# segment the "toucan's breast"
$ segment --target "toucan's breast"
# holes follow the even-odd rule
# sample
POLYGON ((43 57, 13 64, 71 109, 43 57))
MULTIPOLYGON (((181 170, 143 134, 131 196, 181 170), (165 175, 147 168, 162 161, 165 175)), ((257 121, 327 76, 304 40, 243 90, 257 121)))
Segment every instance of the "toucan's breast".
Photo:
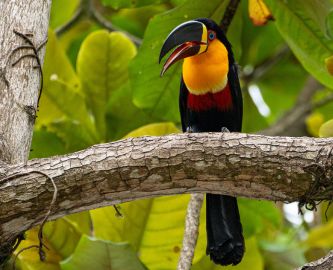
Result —
POLYGON ((209 43, 207 51, 197 55, 190 57, 184 59, 183 68, 183 76, 184 82, 187 87, 192 94, 197 95, 202 95, 208 93, 214 93, 219 91, 225 87, 227 83, 227 77, 229 69, 228 52, 225 46, 217 39, 216 39, 209 43))

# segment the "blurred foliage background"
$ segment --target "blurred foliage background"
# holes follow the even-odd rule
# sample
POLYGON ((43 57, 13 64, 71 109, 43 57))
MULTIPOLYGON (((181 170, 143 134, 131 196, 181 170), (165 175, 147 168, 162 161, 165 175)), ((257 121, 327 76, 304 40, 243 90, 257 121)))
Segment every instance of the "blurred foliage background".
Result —
MULTIPOLYGON (((117 140, 122 138, 146 135, 161 135, 179 132, 178 94, 180 73, 180 64, 176 65, 162 78, 158 77, 161 67, 158 63, 159 50, 168 32, 181 22, 199 17, 211 17, 219 23, 229 1, 223 0, 70 0, 53 0, 49 36, 44 66, 45 82, 33 138, 31 158, 45 157, 73 152, 95 144, 117 140)), ((332 101, 333 78, 333 2, 329 0, 242 0, 227 32, 240 68, 241 85, 244 97, 244 115, 243 132, 263 132, 274 135, 307 136, 333 136, 333 105, 332 101)), ((46 262, 40 262, 36 250, 32 249, 20 254, 16 262, 17 269, 86 270, 123 269, 175 269, 181 248, 185 215, 189 194, 134 201, 120 205, 122 217, 117 216, 113 207, 107 207, 64 217, 53 222, 48 222, 44 229, 46 244, 48 248, 46 262)), ((199 238, 192 269, 220 269, 289 270, 322 256, 333 246, 333 212, 330 208, 325 215, 326 204, 319 206, 317 212, 305 212, 304 216, 297 216, 297 206, 239 198, 239 204, 247 248, 244 260, 237 267, 226 267, 214 266, 205 255, 205 208, 203 206, 199 238)), ((36 228, 26 232, 26 238, 17 250, 38 242, 36 228)))

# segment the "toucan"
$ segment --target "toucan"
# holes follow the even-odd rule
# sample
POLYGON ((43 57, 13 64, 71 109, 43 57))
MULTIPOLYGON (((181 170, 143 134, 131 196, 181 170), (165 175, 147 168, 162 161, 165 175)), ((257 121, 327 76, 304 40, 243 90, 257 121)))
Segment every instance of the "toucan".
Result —
MULTIPOLYGON (((172 30, 165 40, 160 52, 159 61, 173 49, 173 51, 167 59, 161 72, 161 77, 171 65, 183 59, 179 99, 180 118, 183 132, 241 132, 243 108, 241 90, 236 66, 231 46, 224 33, 221 29, 213 20, 205 18, 200 18, 182 23, 172 30)), ((245 247, 237 201, 235 197, 223 195, 206 194, 206 208, 207 254, 214 263, 222 265, 237 265, 242 259, 245 251, 245 247)))

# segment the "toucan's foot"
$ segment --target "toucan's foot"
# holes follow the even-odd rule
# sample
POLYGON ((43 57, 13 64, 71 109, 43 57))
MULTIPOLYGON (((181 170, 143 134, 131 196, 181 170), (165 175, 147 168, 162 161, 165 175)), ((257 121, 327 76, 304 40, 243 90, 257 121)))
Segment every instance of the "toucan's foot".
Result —
POLYGON ((192 127, 190 126, 186 128, 186 132, 189 133, 194 133, 194 131, 192 127))
POLYGON ((229 129, 225 127, 222 127, 221 130, 222 133, 230 133, 229 129))

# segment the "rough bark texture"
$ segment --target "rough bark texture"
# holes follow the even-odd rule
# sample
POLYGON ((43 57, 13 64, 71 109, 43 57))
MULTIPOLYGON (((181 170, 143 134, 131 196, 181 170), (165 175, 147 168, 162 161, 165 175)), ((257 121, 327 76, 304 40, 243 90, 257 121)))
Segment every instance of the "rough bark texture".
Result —
POLYGON ((58 188, 58 196, 54 210, 49 218, 54 219, 67 214, 136 199, 171 194, 198 192, 205 192, 272 200, 277 201, 295 201, 330 200, 333 195, 333 157, 332 153, 333 138, 327 139, 280 137, 271 137, 234 133, 230 134, 212 133, 201 133, 199 134, 181 134, 162 137, 144 137, 124 140, 112 143, 98 145, 79 152, 64 156, 31 160, 26 165, 0 166, 0 173, 9 176, 22 173, 19 175, 0 180, 0 237, 1 243, 39 223, 49 206, 53 192, 52 183, 42 175, 28 172, 38 170, 52 176, 58 188))
MULTIPOLYGON (((12 64, 24 54, 32 54, 32 49, 25 49, 19 50, 12 54, 13 50, 17 47, 23 45, 28 45, 22 38, 14 34, 13 30, 26 34, 32 34, 31 38, 36 46, 36 47, 46 39, 50 12, 51 0, 0 0, 0 12, 1 16, 0 25, 0 124, 0 160, 11 163, 25 162, 29 155, 34 119, 35 110, 37 106, 37 102, 40 83, 40 74, 37 68, 33 68, 36 64, 36 60, 31 57, 25 58, 12 68, 12 64)), ((40 59, 43 60, 45 48, 39 52, 40 59)))
POLYGON ((333 270, 333 251, 331 251, 328 255, 318 260, 307 264, 295 270, 333 270))

